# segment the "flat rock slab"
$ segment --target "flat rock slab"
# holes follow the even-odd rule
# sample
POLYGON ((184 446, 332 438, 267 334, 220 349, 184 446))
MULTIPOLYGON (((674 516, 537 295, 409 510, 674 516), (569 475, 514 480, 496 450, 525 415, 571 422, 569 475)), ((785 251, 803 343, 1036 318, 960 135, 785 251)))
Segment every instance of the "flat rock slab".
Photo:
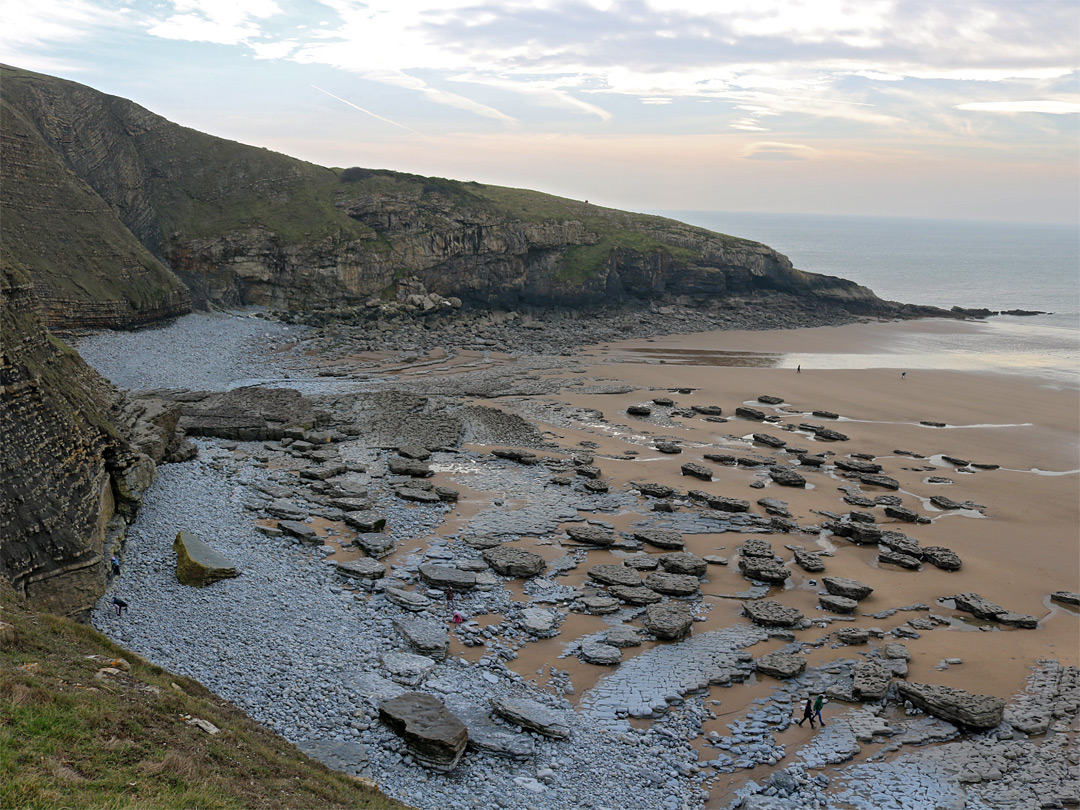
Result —
POLYGON ((360 532, 381 532, 386 524, 386 520, 385 516, 371 510, 365 510, 363 511, 347 512, 344 516, 345 523, 360 532))
POLYGON ((833 577, 827 576, 820 580, 830 595, 840 596, 859 601, 869 596, 873 591, 872 587, 856 580, 843 577, 833 577))
POLYGON ((415 652, 437 661, 445 660, 449 647, 449 637, 445 626, 439 622, 427 619, 407 617, 403 617, 394 620, 393 624, 403 638, 415 652))
POLYGON ((654 604, 660 602, 663 598, 660 594, 644 585, 634 586, 613 585, 609 587, 609 591, 612 596, 621 601, 634 605, 645 605, 654 604))
POLYGON ((432 695, 416 692, 410 692, 383 702, 379 708, 380 719, 404 740, 413 756, 423 765, 441 771, 449 771, 457 765, 466 747, 468 740, 467 728, 443 703, 432 695))
POLYGON ((355 560, 336 563, 336 572, 344 576, 368 580, 383 578, 386 573, 386 566, 370 557, 366 557, 355 560))
POLYGON ((754 442, 776 448, 784 447, 787 443, 786 441, 770 435, 761 433, 754 433, 752 436, 754 442))
POLYGON ((1080 593, 1064 591, 1057 591, 1050 595, 1050 600, 1064 604, 1076 605, 1080 606, 1080 593))
POLYGON ((546 566, 544 558, 539 554, 509 545, 500 546, 483 550, 482 555, 485 562, 500 575, 514 577, 529 577, 538 574, 544 570, 546 566))
POLYGON ((678 531, 666 529, 650 529, 634 532, 633 537, 640 542, 664 549, 680 549, 684 548, 684 542, 682 534, 678 531))
POLYGON ((837 640, 842 643, 848 645, 859 645, 868 643, 869 639, 869 631, 863 628, 844 628, 837 631, 836 636, 837 640))
POLYGON ((558 739, 567 739, 572 734, 569 727, 558 712, 536 701, 523 698, 496 697, 491 699, 490 704, 496 714, 511 723, 536 732, 542 735, 558 739))
POLYGON ((385 589, 384 593, 388 600, 402 608, 414 612, 421 612, 426 610, 432 603, 430 599, 424 595, 415 591, 411 591, 394 587, 389 587, 385 589))
POLYGON ((672 442, 659 442, 654 446, 659 452, 670 455, 682 453, 682 448, 679 444, 672 442))
POLYGON ((459 591, 464 591, 474 588, 477 583, 476 574, 451 567, 434 564, 425 564, 418 567, 418 572, 422 580, 431 587, 443 590, 448 588, 459 591))
POLYGON ((322 543, 316 531, 313 527, 300 521, 292 520, 278 520, 278 527, 286 534, 296 538, 302 542, 317 544, 322 543))
POLYGON ((852 689, 854 697, 859 700, 868 701, 882 700, 886 695, 891 679, 891 671, 882 666, 877 660, 863 660, 856 663, 854 671, 852 689))
POLYGON ((792 517, 786 502, 772 497, 757 499, 757 504, 763 507, 768 514, 788 518, 792 517))
POLYGON ((881 563, 885 563, 899 566, 908 570, 917 570, 921 567, 921 563, 918 558, 896 551, 886 549, 879 552, 878 561, 881 563))
POLYGON ((567 535, 573 540, 580 543, 601 546, 609 546, 614 544, 618 537, 612 532, 606 529, 599 527, 585 525, 587 526, 571 526, 566 529, 567 535))
POLYGON ((617 647, 594 638, 587 638, 581 642, 580 651, 582 660, 591 664, 605 666, 615 666, 622 662, 621 650, 617 647))
POLYGON ((626 557, 623 561, 623 565, 639 571, 649 571, 656 570, 659 566, 659 562, 657 557, 646 553, 638 553, 626 557))
POLYGON ((958 610, 968 612, 978 618, 986 620, 997 620, 998 616, 1010 612, 1005 608, 987 599, 976 593, 967 592, 957 594, 952 597, 958 610))
POLYGON ((619 600, 613 597, 597 595, 587 596, 582 598, 581 602, 587 612, 596 615, 601 615, 613 613, 619 610, 620 606, 619 600))
POLYGON ((438 493, 433 490, 426 490, 414 487, 407 486, 399 487, 394 490, 395 494, 402 499, 418 503, 437 503, 443 500, 438 493))
MULTIPOLYGON (((645 577, 645 586, 658 593, 674 596, 687 596, 697 593, 700 588, 700 582, 696 576, 661 572, 652 572, 645 577)), ((623 570, 629 570, 623 566, 623 570)))
POLYGON ((884 475, 864 473, 856 475, 859 481, 866 485, 872 486, 876 486, 891 490, 900 490, 899 482, 892 478, 884 475))
POLYGON ((604 641, 609 645, 620 648, 633 647, 641 646, 642 639, 637 630, 632 627, 625 625, 618 625, 608 629, 604 634, 604 641))
POLYGON ((760 538, 751 538, 746 540, 739 550, 740 555, 744 557, 759 557, 769 559, 775 559, 775 554, 771 542, 760 538))
POLYGON ((529 734, 512 731, 492 721, 488 708, 472 704, 455 695, 447 695, 446 702, 448 707, 468 728, 468 748, 514 760, 523 761, 531 758, 535 752, 535 743, 529 734))
POLYGON ((742 603, 742 608, 745 614, 756 624, 767 627, 792 627, 803 620, 804 614, 800 611, 771 600, 750 600, 742 603))
POLYGON ((354 544, 372 558, 381 558, 387 556, 393 552, 395 548, 395 544, 392 538, 385 534, 369 532, 362 532, 354 539, 354 544))
POLYGON ((659 556, 659 565, 666 571, 670 573, 688 575, 699 577, 705 575, 707 568, 707 562, 688 551, 677 551, 663 554, 659 556))
POLYGON ((436 665, 435 661, 425 656, 406 652, 394 651, 382 655, 382 664, 388 675, 393 681, 408 687, 418 686, 434 669, 436 665))
POLYGON ((736 408, 735 415, 746 419, 757 421, 764 421, 765 417, 765 413, 757 409, 741 406, 736 408))
POLYGON ((807 667, 806 657, 781 651, 775 651, 755 659, 754 663, 757 671, 780 679, 791 678, 801 674, 807 667))
POLYGON ((910 682, 898 682, 897 690, 901 698, 909 701, 921 710, 952 723, 976 729, 992 729, 1001 723, 1006 702, 998 697, 970 693, 960 689, 943 686, 910 682))
POLYGON ((239 573, 234 563, 222 554, 187 532, 179 531, 172 546, 177 555, 176 574, 178 581, 182 584, 197 587, 203 587, 224 579, 237 577, 239 573))
POLYGON ((672 487, 665 485, 650 482, 632 484, 641 494, 652 497, 661 498, 669 498, 676 494, 676 490, 672 487))
POLYGON ((499 536, 485 534, 483 535, 476 535, 463 538, 463 542, 470 547, 481 550, 498 547, 504 542, 499 536))
POLYGON ((387 466, 391 474, 396 475, 407 475, 413 477, 417 477, 424 478, 432 476, 433 472, 429 466, 421 461, 412 459, 392 457, 387 460, 387 466))
POLYGON ((587 573, 590 578, 607 585, 619 585, 633 587, 641 585, 641 577, 633 568, 620 564, 599 564, 591 567, 587 573))
POLYGON ((842 614, 851 614, 858 608, 858 601, 846 597, 829 594, 819 595, 818 601, 822 608, 831 612, 842 614))
POLYGON ((693 615, 688 605, 681 603, 670 602, 648 605, 643 620, 643 624, 646 630, 658 638, 668 640, 680 639, 688 635, 693 623, 693 615))
POLYGON ((556 624, 556 618, 550 610, 544 608, 530 607, 522 610, 522 623, 526 631, 532 635, 542 637, 551 634, 556 624))

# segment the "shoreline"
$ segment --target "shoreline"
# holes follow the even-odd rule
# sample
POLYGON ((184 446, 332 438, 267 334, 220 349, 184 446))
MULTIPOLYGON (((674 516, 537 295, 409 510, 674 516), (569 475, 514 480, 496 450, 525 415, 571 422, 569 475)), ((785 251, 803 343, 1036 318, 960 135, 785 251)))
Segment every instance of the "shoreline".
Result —
MULTIPOLYGON (((1030 378, 967 371, 923 370, 902 381, 893 370, 747 368, 627 362, 626 350, 636 345, 715 352, 708 342, 722 337, 725 351, 764 349, 795 339, 804 351, 829 344, 809 340, 804 329, 624 340, 544 363, 486 352, 398 357, 338 351, 333 368, 359 370, 364 391, 346 377, 322 379, 320 401, 362 399, 375 390, 413 391, 446 406, 503 411, 543 431, 542 456, 565 458, 588 444, 611 494, 585 497, 578 488, 550 487, 547 469, 489 460, 497 434, 467 436, 458 451, 439 461, 434 483, 462 489, 464 500, 450 511, 420 512, 434 507, 400 509, 378 475, 366 479, 389 512, 399 551, 384 560, 406 583, 414 583, 418 561, 478 556, 460 542, 474 527, 503 525, 513 546, 540 553, 549 563, 572 558, 577 567, 550 579, 571 593, 570 602, 538 603, 533 581, 500 580, 495 590, 461 599, 466 610, 497 633, 480 647, 461 646, 475 631, 452 635, 451 657, 497 659, 501 648, 515 653, 494 671, 501 683, 546 694, 554 706, 596 702, 596 688, 643 656, 650 662, 679 646, 649 641, 622 651, 623 664, 613 670, 578 660, 578 644, 619 619, 638 626, 633 610, 602 617, 569 609, 561 621, 562 636, 531 641, 517 630, 522 604, 543 604, 560 614, 584 593, 602 593, 584 574, 592 564, 621 561, 627 552, 576 549, 557 528, 596 519, 623 533, 642 523, 682 526, 689 552, 730 556, 730 566, 710 566, 694 604, 698 645, 731 627, 748 626, 733 595, 750 587, 735 567, 737 547, 763 530, 700 531, 720 513, 698 513, 692 502, 678 498, 675 514, 650 512, 650 500, 635 496, 629 482, 642 480, 749 500, 751 515, 761 515, 758 497, 782 498, 801 531, 764 534, 786 561, 790 543, 826 552, 827 575, 856 578, 876 587, 861 612, 878 612, 922 601, 929 610, 842 621, 753 644, 750 655, 791 648, 807 658, 807 674, 786 685, 767 676, 751 676, 757 685, 712 686, 703 694, 688 694, 636 732, 644 743, 674 731, 705 760, 719 752, 702 741, 714 733, 725 740, 732 715, 753 725, 753 699, 769 693, 777 738, 763 727, 756 739, 793 743, 773 767, 704 769, 709 807, 722 807, 745 782, 807 760, 816 746, 842 743, 789 728, 777 712, 801 685, 838 677, 881 641, 864 646, 837 645, 832 634, 841 627, 913 628, 906 621, 938 614, 945 624, 921 625, 910 640, 909 679, 1009 697, 1020 690, 1036 661, 1052 657, 1073 668, 1080 663, 1076 642, 1077 614, 1046 600, 1051 590, 1080 590, 1075 543, 1077 474, 1039 475, 1023 471, 1036 467, 1064 472, 1076 469, 1076 390, 1043 388, 1030 378), (820 531, 821 511, 848 512, 837 487, 857 483, 833 473, 805 472, 812 489, 777 487, 762 469, 711 463, 712 483, 682 476, 680 466, 709 452, 767 455, 790 467, 794 457, 753 441, 756 432, 818 451, 870 453, 899 482, 902 504, 931 519, 927 525, 899 523, 872 506, 877 522, 931 545, 951 546, 963 559, 962 571, 901 571, 876 564, 876 547, 855 546, 820 531), (968 619, 938 597, 970 590, 1040 620, 1039 630, 1019 630, 968 619), (693 393, 669 393, 679 406, 720 404, 727 422, 674 416, 663 407, 647 418, 627 415, 626 407, 684 387, 693 393), (798 427, 820 408, 842 416, 828 425, 850 435, 850 441, 823 443, 798 427), (538 534, 522 531, 532 501, 563 516, 538 534), (932 507, 926 499, 938 493, 984 505, 953 516, 932 507), (781 419, 780 424, 730 418, 745 402, 781 419), (942 454, 1001 465, 1002 469, 962 471, 939 458, 942 454), (668 436, 684 446, 678 456, 656 452, 655 443, 668 436), (500 507, 499 487, 520 487, 520 498, 500 507), (766 392, 787 401, 771 408, 755 400, 766 392), (927 485, 931 476, 952 478, 952 485, 927 485), (944 429, 920 425, 920 419, 947 423, 944 429), (939 666, 945 658, 962 658, 963 665, 939 666), (576 688, 569 696, 557 685, 569 682, 576 688), (899 448, 928 457, 896 456, 899 448)), ((248 480, 297 481, 286 453, 279 464, 258 464, 259 447, 243 443, 231 451, 216 440, 203 442, 207 473, 234 478, 254 535, 255 516, 268 517, 248 480)), ((769 589, 768 597, 818 618, 816 578, 793 566, 787 587, 769 589)), ((345 591, 316 553, 305 581, 331 605, 352 593, 357 607, 381 596, 345 591)), ((343 523, 315 519, 334 560, 364 556, 342 547, 353 535, 343 523)), ((286 386, 327 368, 322 357, 292 353, 286 386)), ((613 754, 596 737, 578 751, 586 771, 613 754)), ((371 724, 356 737, 376 747, 393 743, 387 732, 371 724)), ((146 568, 147 588, 168 575, 166 554, 146 568)), ((857 324, 822 328, 871 333, 889 324, 857 324)), ((383 452, 367 449, 363 456, 373 472, 381 469, 383 452)), ((553 795, 539 791, 538 806, 562 807, 553 795)), ((467 671, 452 666, 439 682, 453 683, 467 671)), ((888 737, 876 737, 857 762, 884 746, 888 737)), ((106 609, 95 618, 107 630, 117 631, 106 609)), ((890 710, 881 715, 900 727, 905 721, 890 710)), ((402 783, 391 792, 415 803, 402 783)), ((830 339, 841 345, 853 338, 833 332, 830 339)), ((432 795, 452 796, 452 781, 432 795)), ((220 590, 242 588, 240 579, 220 590)))

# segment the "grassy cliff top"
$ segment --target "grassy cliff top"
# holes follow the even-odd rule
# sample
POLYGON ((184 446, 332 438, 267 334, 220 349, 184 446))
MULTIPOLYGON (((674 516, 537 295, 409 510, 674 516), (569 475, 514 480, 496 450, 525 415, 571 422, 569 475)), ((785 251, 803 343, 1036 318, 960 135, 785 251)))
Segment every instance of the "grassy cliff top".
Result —
POLYGON ((326 768, 192 680, 169 673, 111 642, 93 629, 61 617, 27 610, 4 579, 0 584, 0 614, 8 625, 0 628, 0 672, 0 806, 26 808, 74 808, 182 810, 251 810, 258 808, 408 810, 369 783, 326 768), (221 730, 212 735, 184 721, 188 716, 208 721, 221 730))

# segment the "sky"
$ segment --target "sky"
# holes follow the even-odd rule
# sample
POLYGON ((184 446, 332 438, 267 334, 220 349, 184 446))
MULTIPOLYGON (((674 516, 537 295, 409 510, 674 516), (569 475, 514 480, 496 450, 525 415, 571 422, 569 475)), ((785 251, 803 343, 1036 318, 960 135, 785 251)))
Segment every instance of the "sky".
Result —
POLYGON ((628 210, 754 211, 1076 223, 1080 215, 1080 2, 1063 0, 368 0, 0 0, 0 62, 65 78, 127 98, 181 125, 329 166, 362 166, 534 189, 628 210))

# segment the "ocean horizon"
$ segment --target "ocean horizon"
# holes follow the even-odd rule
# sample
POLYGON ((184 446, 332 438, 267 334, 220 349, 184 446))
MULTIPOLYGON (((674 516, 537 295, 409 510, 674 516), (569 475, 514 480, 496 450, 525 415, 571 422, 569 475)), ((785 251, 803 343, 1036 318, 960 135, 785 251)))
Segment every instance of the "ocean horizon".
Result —
MULTIPOLYGON (((761 242, 788 256, 797 269, 849 279, 872 289, 881 299, 941 307, 1037 310, 1048 314, 1032 316, 993 316, 978 331, 946 336, 932 333, 896 346, 897 354, 906 355, 913 368, 964 368, 1028 374, 1075 386, 1080 380, 1080 225, 991 222, 804 214, 656 210, 648 212, 730 235, 761 242)), ((870 356, 862 356, 861 362, 875 362, 870 356)))

